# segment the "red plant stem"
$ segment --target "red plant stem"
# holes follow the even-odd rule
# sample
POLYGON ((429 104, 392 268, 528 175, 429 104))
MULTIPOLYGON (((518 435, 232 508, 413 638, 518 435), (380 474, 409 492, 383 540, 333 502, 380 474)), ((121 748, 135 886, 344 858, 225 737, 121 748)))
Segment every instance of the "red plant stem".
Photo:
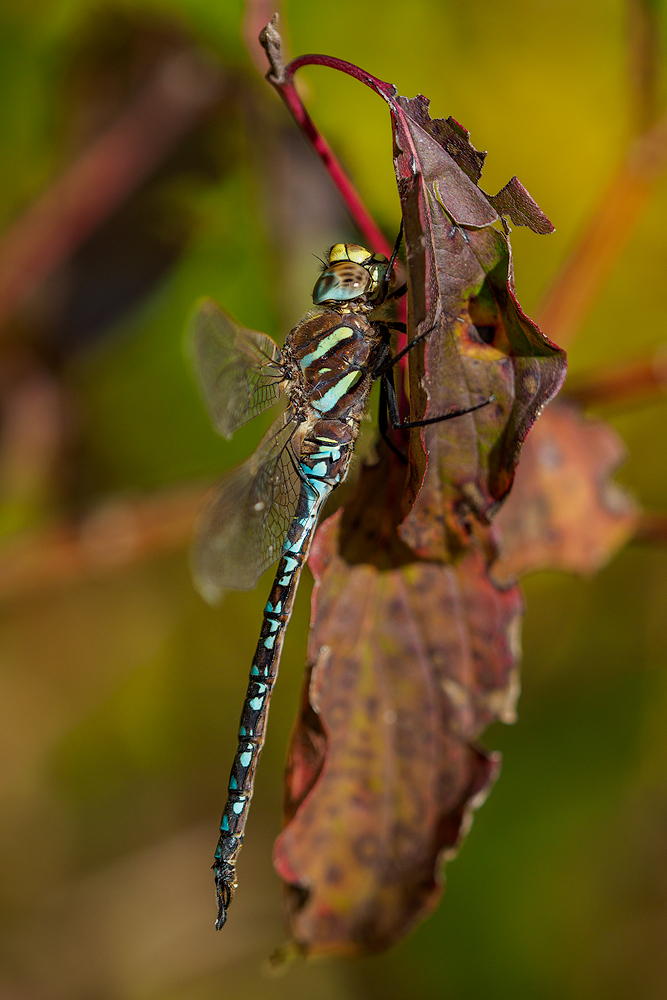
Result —
POLYGON ((194 51, 186 50, 168 59, 132 106, 69 167, 14 225, 0 243, 0 325, 9 317, 32 289, 70 255, 156 167, 179 139, 219 97, 220 81, 218 73, 199 59, 194 51))
POLYGON ((300 129, 311 144, 338 189, 353 220, 368 247, 389 257, 393 248, 369 214, 358 192, 340 164, 331 148, 318 130, 305 108, 297 92, 294 82, 294 74, 301 67, 307 65, 321 65, 346 72, 376 89, 368 80, 373 80, 378 87, 387 85, 364 73, 357 67, 343 61, 320 55, 305 55, 291 62, 280 77, 273 73, 268 73, 267 78, 280 95, 300 129))
MULTIPOLYGON (((307 65, 317 65, 343 72, 366 85, 389 103, 395 92, 393 85, 380 80, 353 64, 336 58, 317 54, 304 55, 293 60, 285 67, 282 56, 282 43, 277 28, 277 16, 274 16, 260 35, 260 41, 266 52, 271 68, 266 78, 278 92, 300 129, 322 161, 325 168, 338 189, 345 204, 366 245, 375 252, 391 257, 393 248, 372 218, 356 189, 343 169, 329 145, 320 133, 306 110, 299 96, 294 83, 294 76, 297 70, 307 65)), ((403 416, 407 413, 408 404, 405 392, 405 379, 400 377, 398 388, 399 413, 403 416)), ((406 301, 404 297, 397 305, 397 315, 402 321, 406 319, 406 301)), ((401 349, 406 344, 404 334, 397 336, 397 348, 401 349)), ((402 373, 405 369, 405 359, 397 365, 402 373)))

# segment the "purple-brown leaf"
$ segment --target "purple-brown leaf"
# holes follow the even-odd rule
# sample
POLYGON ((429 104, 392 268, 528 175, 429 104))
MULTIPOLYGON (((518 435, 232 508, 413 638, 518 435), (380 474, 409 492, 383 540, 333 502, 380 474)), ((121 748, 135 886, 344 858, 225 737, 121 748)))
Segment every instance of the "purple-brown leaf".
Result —
POLYGON ((499 210, 542 233, 552 230, 549 222, 515 177, 494 199, 477 187, 484 156, 469 143, 468 133, 452 119, 431 121, 424 97, 410 100, 396 97, 392 104, 395 126, 395 167, 403 210, 409 279, 411 337, 429 332, 409 363, 412 418, 436 416, 492 399, 488 405, 468 415, 412 432, 412 479, 405 498, 406 521, 400 534, 420 556, 449 559, 458 547, 452 540, 470 515, 486 523, 509 491, 523 440, 543 406, 556 394, 565 376, 565 357, 522 312, 514 292, 510 243, 499 210))
POLYGON ((317 578, 307 674, 301 714, 290 751, 286 803, 287 825, 276 842, 274 865, 288 886, 287 905, 293 938, 304 950, 317 954, 381 950, 397 940, 435 907, 441 895, 440 861, 455 848, 498 771, 498 760, 475 743, 480 730, 497 718, 512 722, 516 692, 516 640, 523 602, 515 586, 502 591, 490 582, 482 556, 474 549, 456 567, 414 562, 384 570, 366 562, 351 566, 341 554, 340 515, 333 516, 321 528, 309 563, 317 578))

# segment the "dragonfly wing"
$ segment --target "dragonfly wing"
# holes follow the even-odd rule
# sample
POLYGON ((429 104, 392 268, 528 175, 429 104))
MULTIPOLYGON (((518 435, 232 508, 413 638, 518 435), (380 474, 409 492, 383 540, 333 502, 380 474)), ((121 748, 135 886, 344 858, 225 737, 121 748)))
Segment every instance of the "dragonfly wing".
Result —
POLYGON ((222 436, 230 437, 236 429, 278 401, 282 390, 281 383, 284 378, 281 352, 273 340, 265 334, 242 327, 224 313, 214 300, 207 298, 198 304, 189 323, 188 344, 200 390, 213 424, 222 436))
POLYGON ((198 521, 192 555, 192 565, 195 585, 204 598, 211 603, 216 603, 225 589, 248 590, 254 587, 260 575, 279 558, 286 535, 295 514, 301 486, 293 444, 298 426, 285 415, 273 424, 250 458, 229 472, 212 491, 198 521))

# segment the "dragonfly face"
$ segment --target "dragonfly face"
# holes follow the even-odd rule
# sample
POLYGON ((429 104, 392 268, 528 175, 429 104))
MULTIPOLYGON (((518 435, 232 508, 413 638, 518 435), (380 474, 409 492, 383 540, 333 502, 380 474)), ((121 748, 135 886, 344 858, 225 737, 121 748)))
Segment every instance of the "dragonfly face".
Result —
POLYGON ((338 306, 349 304, 353 308, 366 310, 378 306, 386 298, 388 287, 386 276, 389 263, 384 255, 371 253, 363 247, 355 244, 336 244, 329 250, 327 265, 316 284, 313 293, 314 304, 338 306))

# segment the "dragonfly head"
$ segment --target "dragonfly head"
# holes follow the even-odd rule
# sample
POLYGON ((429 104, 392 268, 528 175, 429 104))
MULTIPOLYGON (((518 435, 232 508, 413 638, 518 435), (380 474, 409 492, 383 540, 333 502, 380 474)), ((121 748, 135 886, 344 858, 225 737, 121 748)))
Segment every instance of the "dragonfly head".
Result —
POLYGON ((384 281, 388 264, 387 258, 380 254, 373 254, 363 247, 355 244, 344 244, 340 243, 333 246, 328 252, 326 266, 315 285, 313 292, 313 302, 318 305, 329 303, 336 304, 349 303, 362 298, 371 304, 386 288, 384 281))

